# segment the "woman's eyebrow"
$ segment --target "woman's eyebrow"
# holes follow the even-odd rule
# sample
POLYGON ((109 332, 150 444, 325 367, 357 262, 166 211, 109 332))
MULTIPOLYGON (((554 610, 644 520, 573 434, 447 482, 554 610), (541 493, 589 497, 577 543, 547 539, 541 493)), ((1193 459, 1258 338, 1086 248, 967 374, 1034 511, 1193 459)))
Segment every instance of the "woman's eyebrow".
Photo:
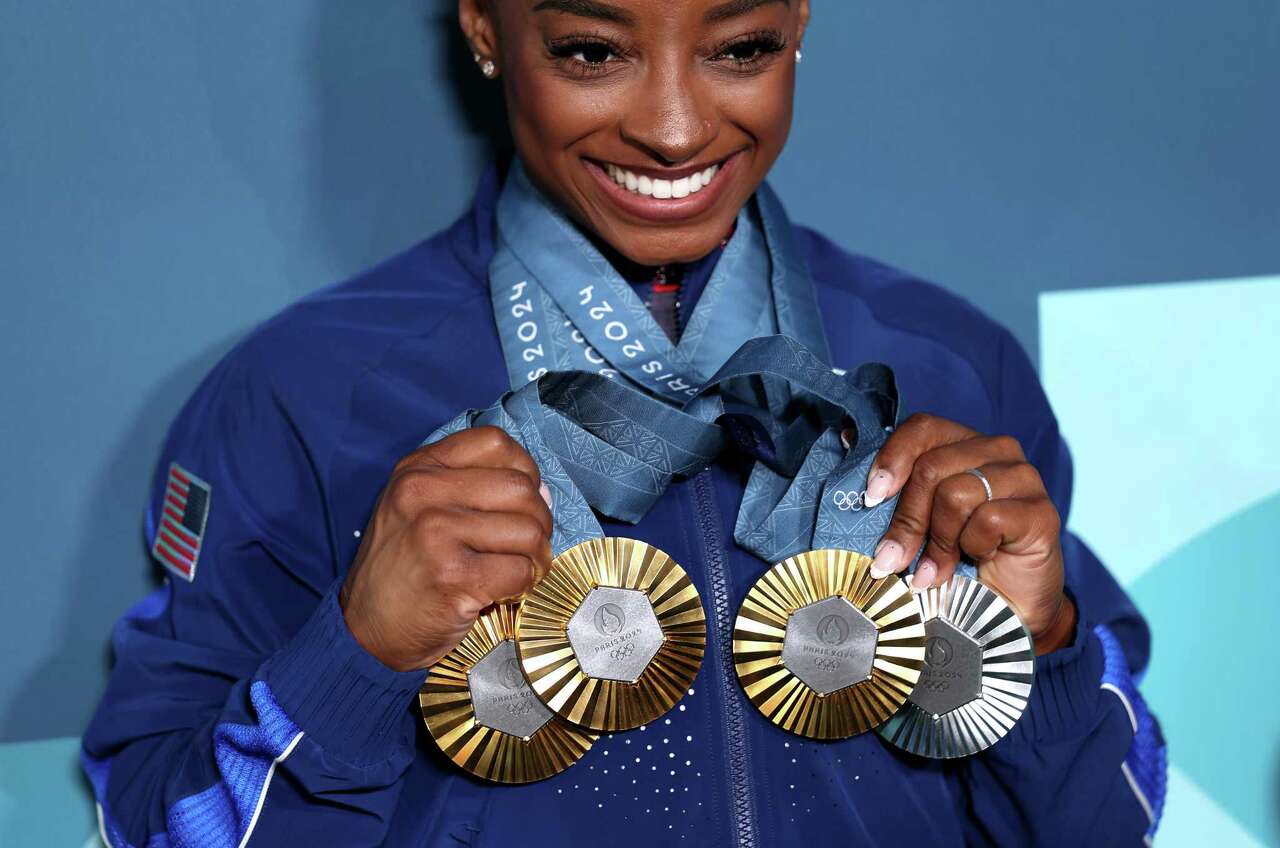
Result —
POLYGON ((791 0, 728 0, 728 1, 709 10, 704 17, 704 23, 716 23, 751 12, 757 8, 770 3, 781 3, 789 6, 791 0))
POLYGON ((533 7, 533 12, 546 11, 556 11, 579 16, 598 19, 629 26, 635 24, 635 18, 630 12, 623 8, 594 0, 542 0, 533 7))

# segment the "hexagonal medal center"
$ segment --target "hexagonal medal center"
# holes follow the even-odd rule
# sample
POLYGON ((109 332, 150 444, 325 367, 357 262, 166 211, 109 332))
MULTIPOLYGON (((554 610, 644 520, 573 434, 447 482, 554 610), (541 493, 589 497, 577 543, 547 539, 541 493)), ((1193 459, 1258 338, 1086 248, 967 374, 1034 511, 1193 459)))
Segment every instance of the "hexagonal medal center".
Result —
POLYGON ((468 683, 477 723, 495 730, 522 738, 528 738, 541 729, 554 715, 538 698, 524 676, 513 641, 505 640, 489 651, 468 673, 468 683))
POLYGON ((935 715, 945 714, 979 697, 981 691, 982 651, 977 642, 946 621, 936 618, 925 621, 926 641, 925 664, 919 681, 911 696, 911 701, 928 713, 935 715))
POLYGON ((590 591, 567 624, 567 638, 584 673, 591 677, 632 683, 638 679, 661 647, 664 636, 652 606, 645 594, 637 590, 598 587, 590 591))
POLYGON ((826 695, 870 678, 878 634, 875 624, 844 597, 834 596, 805 606, 793 612, 787 623, 782 653, 782 663, 803 682, 820 695, 826 695))

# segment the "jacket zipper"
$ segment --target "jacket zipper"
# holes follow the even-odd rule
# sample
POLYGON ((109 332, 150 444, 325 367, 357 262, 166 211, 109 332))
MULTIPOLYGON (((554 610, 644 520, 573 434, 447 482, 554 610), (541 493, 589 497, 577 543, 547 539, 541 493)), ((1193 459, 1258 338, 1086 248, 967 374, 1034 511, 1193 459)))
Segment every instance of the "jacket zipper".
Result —
POLYGON ((724 721, 725 747, 728 752, 728 779, 735 848, 754 848, 757 844, 754 825, 756 812, 751 780, 750 760, 742 702, 733 686, 736 675, 733 662, 732 643, 733 620, 721 533, 720 514, 714 498, 712 472, 709 467, 694 477, 697 516, 709 578, 717 639, 717 658, 720 663, 721 698, 725 712, 724 721))

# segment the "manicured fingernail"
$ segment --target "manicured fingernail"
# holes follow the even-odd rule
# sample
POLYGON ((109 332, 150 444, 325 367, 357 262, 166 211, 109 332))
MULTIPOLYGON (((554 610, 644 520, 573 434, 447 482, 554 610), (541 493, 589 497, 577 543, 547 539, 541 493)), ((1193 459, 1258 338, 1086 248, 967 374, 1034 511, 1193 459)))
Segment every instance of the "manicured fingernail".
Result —
POLYGON ((552 500, 551 491, 545 483, 542 483, 539 490, 542 497, 549 508, 552 508, 552 500))
POLYGON ((883 540, 878 549, 870 567, 869 572, 873 579, 881 579, 896 571, 901 567, 901 563, 903 550, 900 544, 891 540, 883 540))
POLYGON ((889 493, 892 482, 890 475, 886 471, 878 470, 873 472, 868 481, 864 503, 867 508, 873 508, 883 502, 889 493))
POLYGON ((851 447, 853 431, 850 429, 841 430, 840 437, 841 444, 846 451, 851 447))
POLYGON ((937 575, 937 565, 931 560, 926 558, 919 561, 911 581, 911 591, 914 593, 919 593, 929 588, 933 583, 937 575))

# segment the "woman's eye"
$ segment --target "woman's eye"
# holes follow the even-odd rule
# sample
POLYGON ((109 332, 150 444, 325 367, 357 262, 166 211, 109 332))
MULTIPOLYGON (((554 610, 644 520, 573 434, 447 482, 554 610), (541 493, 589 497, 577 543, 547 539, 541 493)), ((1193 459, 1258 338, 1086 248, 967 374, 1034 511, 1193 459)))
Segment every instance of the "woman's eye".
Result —
POLYGON ((714 58, 741 68, 753 68, 767 61, 773 56, 781 52, 786 44, 780 35, 761 35, 741 39, 722 48, 714 58))
POLYGON ((603 44, 594 43, 579 45, 572 54, 572 58, 589 65, 603 65, 613 56, 613 52, 608 46, 603 44))
POLYGON ((549 54, 568 70, 581 75, 589 73, 602 73, 609 69, 606 67, 621 58, 619 50, 605 41, 576 39, 552 43, 549 47, 549 54))
POLYGON ((725 53, 726 56, 740 62, 749 61, 759 57, 764 51, 763 45, 757 41, 744 42, 731 46, 725 53))

